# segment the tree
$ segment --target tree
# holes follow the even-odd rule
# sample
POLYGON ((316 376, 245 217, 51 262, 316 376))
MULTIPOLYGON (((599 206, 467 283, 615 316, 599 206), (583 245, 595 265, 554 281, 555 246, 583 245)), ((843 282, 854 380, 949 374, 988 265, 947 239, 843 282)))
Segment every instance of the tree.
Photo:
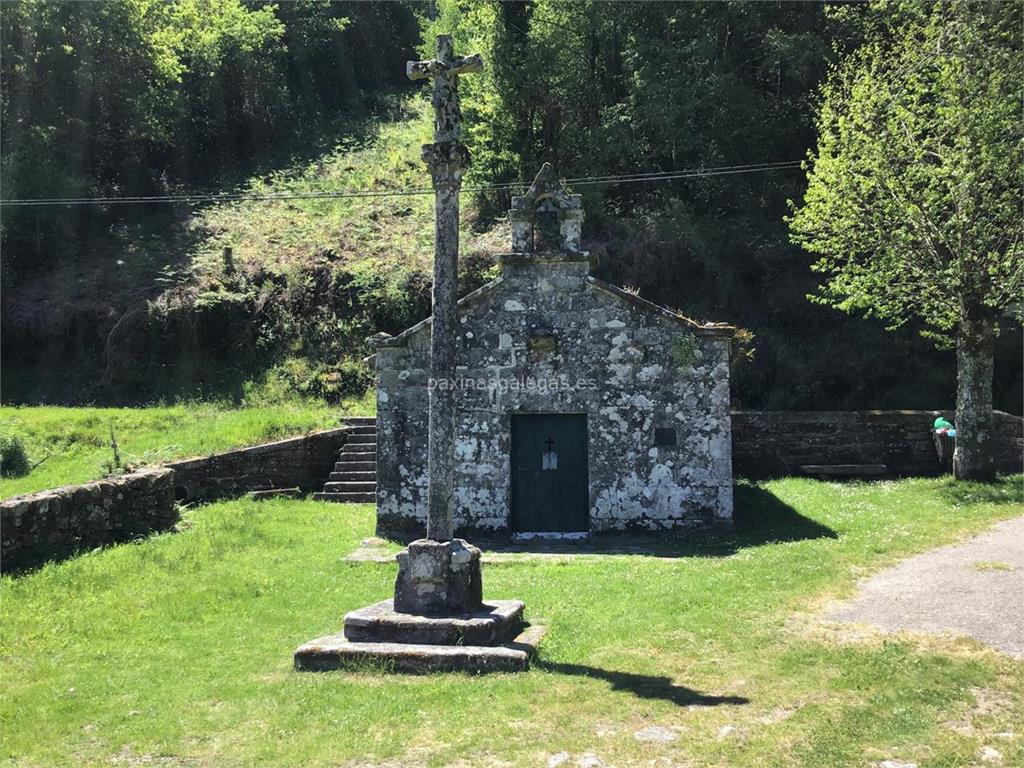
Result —
POLYGON ((1009 2, 939 2, 932 4, 875 3, 867 9, 866 42, 835 68, 823 91, 817 122, 819 137, 816 152, 811 153, 806 195, 789 220, 792 240, 820 257, 812 268, 826 276, 814 300, 900 326, 916 319, 938 344, 956 343, 957 373, 955 475, 958 479, 989 479, 995 474, 991 455, 993 354, 994 338, 1024 289, 1022 225, 1024 63, 1019 5, 1009 2))

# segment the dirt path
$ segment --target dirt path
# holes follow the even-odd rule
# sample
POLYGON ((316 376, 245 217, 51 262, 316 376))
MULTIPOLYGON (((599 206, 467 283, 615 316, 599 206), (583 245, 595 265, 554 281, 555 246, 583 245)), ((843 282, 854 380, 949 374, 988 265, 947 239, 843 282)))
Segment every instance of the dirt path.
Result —
POLYGON ((913 557, 864 581, 859 595, 830 612, 829 619, 876 625, 888 631, 907 630, 936 634, 949 632, 968 635, 1011 655, 1024 659, 1024 516, 999 523, 991 530, 959 544, 942 548, 913 557))

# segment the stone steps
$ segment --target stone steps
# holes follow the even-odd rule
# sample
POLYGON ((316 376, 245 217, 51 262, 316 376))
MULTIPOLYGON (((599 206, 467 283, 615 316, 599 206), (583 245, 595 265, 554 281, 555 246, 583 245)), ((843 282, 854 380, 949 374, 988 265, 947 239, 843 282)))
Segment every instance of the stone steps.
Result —
POLYGON ((376 494, 372 492, 347 492, 343 493, 329 492, 318 492, 313 495, 314 500, 327 502, 348 503, 374 503, 376 500, 376 494))
POLYGON ((376 427, 376 417, 345 417, 343 420, 346 425, 355 426, 367 426, 376 427))
POLYGON ((373 494, 376 489, 376 485, 375 481, 349 481, 329 481, 324 484, 324 493, 368 492, 373 494))
POLYGON ((331 472, 327 480, 335 482, 342 482, 346 481, 355 482, 375 482, 376 474, 372 469, 366 470, 354 470, 347 469, 331 472))
POLYGON ((358 459, 354 460, 347 460, 336 462, 334 468, 334 473, 355 472, 372 472, 375 477, 376 471, 376 465, 375 461, 367 461, 358 459))
POLYGON ((374 438, 373 442, 357 443, 351 442, 347 442, 340 452, 341 457, 356 453, 364 453, 375 454, 376 450, 376 441, 374 438))
POLYGON ((314 494, 313 498, 320 501, 350 503, 372 503, 376 501, 376 420, 371 417, 357 417, 344 420, 349 429, 344 446, 340 451, 333 470, 329 475, 321 492, 314 494))

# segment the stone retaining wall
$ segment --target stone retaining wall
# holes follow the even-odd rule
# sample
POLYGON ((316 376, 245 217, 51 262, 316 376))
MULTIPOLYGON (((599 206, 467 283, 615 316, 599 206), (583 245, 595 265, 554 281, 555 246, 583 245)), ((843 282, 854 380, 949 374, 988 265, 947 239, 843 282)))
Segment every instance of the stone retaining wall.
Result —
MULTIPOLYGON (((754 478, 799 474, 799 466, 807 464, 886 464, 888 476, 936 475, 941 473, 931 432, 931 423, 941 414, 952 421, 952 411, 737 411, 732 414, 732 452, 734 473, 738 476, 754 478)), ((998 471, 1005 473, 1024 472, 1024 419, 997 410, 995 414, 994 445, 998 471)))
POLYGON ((175 496, 180 501, 205 501, 239 496, 250 491, 297 487, 305 491, 319 490, 331 471, 349 432, 349 427, 342 427, 261 445, 238 449, 210 456, 173 462, 165 466, 175 471, 175 496))
POLYGON ((164 468, 154 468, 75 486, 67 486, 13 498, 0 502, 0 570, 5 572, 27 568, 70 555, 77 551, 117 542, 127 541, 153 532, 167 530, 177 522, 178 515, 174 499, 174 472, 164 468))

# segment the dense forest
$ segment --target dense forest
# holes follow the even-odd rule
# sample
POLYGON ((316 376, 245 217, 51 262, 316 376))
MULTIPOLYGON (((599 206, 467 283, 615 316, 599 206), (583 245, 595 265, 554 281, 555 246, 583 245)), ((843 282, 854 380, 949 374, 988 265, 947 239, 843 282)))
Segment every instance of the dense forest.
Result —
MULTIPOLYGON (((430 54, 435 33, 452 32, 459 50, 482 52, 488 68, 462 84, 473 187, 529 180, 546 159, 567 179, 801 161, 815 145, 814 114, 825 78, 841 57, 858 46, 865 33, 867 6, 775 3, 438 2, 409 3, 113 0, 101 4, 21 0, 2 4, 2 179, 3 199, 173 197, 164 202, 3 207, 2 218, 4 402, 137 403, 197 397, 257 399, 295 394, 332 399, 357 394, 368 385, 364 338, 377 331, 395 332, 429 313, 430 200, 422 195, 334 200, 301 198, 301 193, 345 190, 404 191, 429 185, 417 148, 430 132, 425 90, 405 80, 405 59, 430 54), (211 201, 197 195, 211 192, 300 194, 292 200, 211 201)), ((599 276, 688 315, 740 326, 733 391, 737 406, 756 408, 949 408, 955 387, 954 356, 910 324, 894 329, 808 301, 820 279, 809 268, 816 259, 791 243, 785 219, 807 188, 804 170, 788 167, 671 180, 579 184, 587 214, 584 237, 599 276)), ((468 291, 492 274, 492 255, 505 247, 510 189, 464 194, 463 288, 468 291)), ((1006 322, 996 345, 995 406, 1019 413, 1022 395, 1020 326, 1006 322)))

